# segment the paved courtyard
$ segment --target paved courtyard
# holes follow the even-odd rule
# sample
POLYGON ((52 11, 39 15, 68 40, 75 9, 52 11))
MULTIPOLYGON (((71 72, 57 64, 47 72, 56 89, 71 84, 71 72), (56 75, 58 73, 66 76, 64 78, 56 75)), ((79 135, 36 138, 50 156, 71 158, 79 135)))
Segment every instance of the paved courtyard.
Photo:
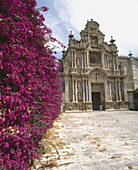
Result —
MULTIPOLYGON (((57 160, 57 166, 50 168, 50 169, 56 170, 122 170, 133 169, 138 170, 138 111, 92 111, 94 112, 78 113, 65 113, 61 115, 60 121, 56 122, 56 125, 60 126, 60 128, 56 130, 58 133, 57 137, 61 140, 67 144, 61 149, 59 147, 59 153, 61 156, 60 160, 57 160)), ((44 168, 45 170, 49 169, 49 168, 44 168)))

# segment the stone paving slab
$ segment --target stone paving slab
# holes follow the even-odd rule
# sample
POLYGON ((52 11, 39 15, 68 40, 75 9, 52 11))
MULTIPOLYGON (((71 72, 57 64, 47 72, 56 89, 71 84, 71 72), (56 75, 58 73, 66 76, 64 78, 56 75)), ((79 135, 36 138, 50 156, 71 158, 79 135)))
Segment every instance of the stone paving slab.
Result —
POLYGON ((64 142, 68 144, 62 149, 59 148, 59 152, 61 155, 61 159, 56 162, 58 166, 49 168, 55 170, 124 170, 131 169, 138 170, 138 111, 92 111, 94 112, 78 113, 63 113, 60 123, 57 124, 62 127, 57 130, 59 137, 64 142), (65 153, 69 153, 70 155, 68 158, 65 153))
POLYGON ((79 157, 75 160, 74 158, 74 164, 68 165, 66 166, 66 170, 70 169, 69 167, 77 166, 75 169, 90 169, 98 170, 109 169, 117 170, 120 169, 122 170, 127 169, 138 169, 138 111, 104 111, 100 112, 99 110, 94 112, 86 113, 64 113, 62 119, 67 123, 64 123, 64 127, 59 130, 60 137, 64 137, 64 142, 69 143, 71 148, 74 150, 74 154, 79 157))

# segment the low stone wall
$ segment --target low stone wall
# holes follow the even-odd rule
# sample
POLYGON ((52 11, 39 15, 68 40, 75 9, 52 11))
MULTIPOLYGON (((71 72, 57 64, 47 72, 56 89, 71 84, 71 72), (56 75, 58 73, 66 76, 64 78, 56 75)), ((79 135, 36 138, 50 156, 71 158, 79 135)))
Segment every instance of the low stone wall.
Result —
POLYGON ((128 110, 128 102, 126 101, 114 101, 112 102, 105 102, 105 106, 106 110, 114 109, 117 110, 128 110))
MULTIPOLYGON (((94 110, 92 108, 92 103, 90 102, 84 102, 86 103, 80 102, 76 102, 72 103, 74 102, 68 102, 70 103, 65 103, 63 110, 64 112, 67 111, 90 111, 94 110)), ((113 102, 106 102, 105 101, 103 110, 112 110, 110 109, 115 110, 128 110, 128 102, 124 101, 120 101, 122 102, 118 101, 117 102, 115 101, 113 102)))
POLYGON ((71 102, 69 103, 65 103, 64 107, 64 111, 78 111, 76 110, 81 111, 87 111, 92 110, 92 103, 91 102, 87 102, 83 103, 84 102, 76 102, 78 103, 73 102, 75 103, 71 102))

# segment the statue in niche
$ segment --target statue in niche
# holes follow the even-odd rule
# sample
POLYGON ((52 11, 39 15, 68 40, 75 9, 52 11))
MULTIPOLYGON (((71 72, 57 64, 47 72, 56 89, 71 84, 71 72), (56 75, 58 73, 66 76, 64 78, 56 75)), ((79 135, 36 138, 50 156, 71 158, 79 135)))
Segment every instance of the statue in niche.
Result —
POLYGON ((92 78, 92 81, 103 82, 104 81, 104 77, 102 73, 95 73, 92 78))
POLYGON ((95 80, 98 81, 99 79, 99 73, 96 73, 95 76, 95 80))
POLYGON ((95 45, 95 39, 93 37, 91 43, 92 41, 92 45, 95 45))
POLYGON ((77 98, 78 96, 78 102, 82 102, 81 92, 78 92, 77 98))
POLYGON ((81 84, 82 83, 78 82, 78 90, 82 89, 81 88, 81 84))
POLYGON ((96 37, 92 37, 91 43, 93 46, 97 46, 97 38, 96 37))
POLYGON ((77 56, 76 60, 76 64, 79 69, 80 66, 80 60, 77 56))
POLYGON ((124 67, 123 67, 121 62, 120 61, 119 67, 120 73, 121 75, 125 73, 125 71, 124 67))

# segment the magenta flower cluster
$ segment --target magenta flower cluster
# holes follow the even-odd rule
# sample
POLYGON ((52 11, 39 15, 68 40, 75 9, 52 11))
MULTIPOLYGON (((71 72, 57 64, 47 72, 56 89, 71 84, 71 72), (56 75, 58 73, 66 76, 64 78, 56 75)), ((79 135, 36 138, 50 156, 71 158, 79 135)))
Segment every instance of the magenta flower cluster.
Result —
MULTIPOLYGON (((52 32, 44 23, 44 17, 36 8, 36 0, 1 0, 0 3, 0 169, 9 170, 20 169, 24 170, 28 168, 32 159, 38 156, 39 144, 46 130, 52 126, 53 122, 58 116, 60 112, 61 100, 61 84, 59 74, 60 65, 49 46, 45 45, 50 41, 56 41, 56 39, 52 37, 51 32, 52 32)), ((43 11, 47 11, 47 7, 42 7, 43 11)))

